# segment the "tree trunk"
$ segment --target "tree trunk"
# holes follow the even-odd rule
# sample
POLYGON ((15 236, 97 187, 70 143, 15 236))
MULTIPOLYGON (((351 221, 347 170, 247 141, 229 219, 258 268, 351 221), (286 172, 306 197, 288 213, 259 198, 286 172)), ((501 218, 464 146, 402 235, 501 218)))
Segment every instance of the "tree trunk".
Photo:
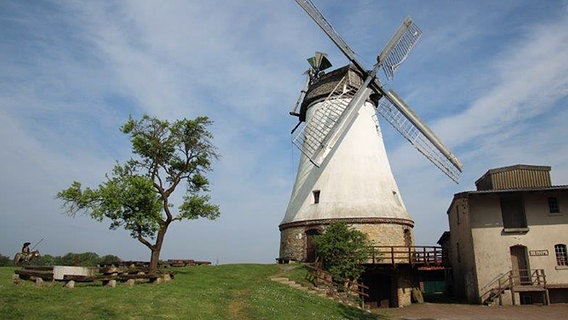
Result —
POLYGON ((153 274, 151 273, 156 273, 158 269, 159 257, 160 257, 161 245, 160 248, 155 248, 157 247, 152 248, 151 252, 151 256, 149 268, 148 273, 153 274))
POLYGON ((167 225, 161 228, 158 232, 154 246, 152 246, 151 251, 151 256, 149 268, 148 272, 151 273, 156 273, 158 270, 158 266, 160 259, 160 255, 163 242, 167 229, 167 225))

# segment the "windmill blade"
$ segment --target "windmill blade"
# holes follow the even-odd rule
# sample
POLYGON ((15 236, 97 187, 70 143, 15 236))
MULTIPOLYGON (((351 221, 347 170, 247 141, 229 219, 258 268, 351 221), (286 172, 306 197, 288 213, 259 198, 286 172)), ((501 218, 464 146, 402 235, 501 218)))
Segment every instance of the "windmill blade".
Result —
POLYGON ((299 116, 298 109, 302 102, 303 101, 308 89, 310 82, 310 78, 309 71, 306 71, 306 80, 298 98, 294 107, 293 107, 292 111, 289 112, 289 114, 295 116, 299 116))
POLYGON ((318 167, 322 163, 316 159, 323 146, 324 141, 326 137, 332 129, 341 115, 345 110, 355 94, 356 88, 350 87, 347 74, 334 88, 307 122, 301 122, 300 129, 291 142, 318 167))
POLYGON ((380 66, 377 62, 374 68, 369 74, 363 83, 356 91, 352 88, 343 89, 342 82, 347 81, 347 76, 340 82, 326 100, 323 106, 316 110, 306 127, 307 134, 312 136, 302 142, 308 142, 308 152, 304 152, 313 163, 319 167, 340 138, 349 128, 356 118, 361 108, 373 92, 369 85, 375 76, 380 66), (332 95, 339 87, 343 92, 340 99, 332 95))
POLYGON ((361 108, 369 98, 373 91, 369 86, 370 82, 374 79, 380 65, 376 64, 373 70, 370 72, 365 81, 359 88, 351 99, 346 107, 328 133, 324 138, 322 143, 322 147, 315 156, 316 163, 322 163, 325 159, 327 155, 334 147, 336 143, 351 126, 351 125, 355 120, 361 108))
POLYGON ((419 151, 449 177, 457 183, 462 170, 462 165, 455 155, 446 147, 442 143, 439 139, 428 127, 393 90, 389 90, 379 102, 378 113, 382 116, 419 151))
POLYGON ((382 64, 384 73, 389 80, 393 79, 396 70, 406 59, 416 43, 420 39, 422 32, 409 16, 408 16, 384 48, 378 57, 378 61, 382 64))
POLYGON ((309 0, 295 0, 314 21, 328 36, 338 47, 344 54, 364 75, 367 71, 362 63, 359 62, 354 51, 352 50, 342 38, 334 29, 333 27, 326 19, 316 6, 309 0))

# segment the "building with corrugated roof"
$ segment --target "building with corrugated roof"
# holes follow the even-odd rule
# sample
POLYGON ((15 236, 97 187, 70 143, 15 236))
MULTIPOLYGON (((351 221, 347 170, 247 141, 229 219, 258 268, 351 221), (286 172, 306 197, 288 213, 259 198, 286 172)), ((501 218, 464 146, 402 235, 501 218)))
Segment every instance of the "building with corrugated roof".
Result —
POLYGON ((522 304, 568 302, 568 186, 552 186, 549 166, 515 165, 490 170, 475 182, 477 190, 464 192, 455 194, 447 212, 450 232, 441 238, 441 245, 448 248, 449 260, 452 272, 450 282, 455 294, 471 303, 497 304, 522 304))

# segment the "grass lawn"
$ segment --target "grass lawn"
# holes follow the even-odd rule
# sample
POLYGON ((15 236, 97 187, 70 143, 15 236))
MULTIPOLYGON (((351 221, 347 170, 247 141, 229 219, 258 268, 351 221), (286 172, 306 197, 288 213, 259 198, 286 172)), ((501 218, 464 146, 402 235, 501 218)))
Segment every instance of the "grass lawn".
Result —
POLYGON ((0 318, 7 319, 194 319, 387 319, 382 316, 372 315, 286 286, 269 280, 269 276, 277 274, 285 275, 290 271, 283 271, 279 265, 269 265, 239 264, 235 265, 207 266, 175 268, 176 275, 173 281, 156 285, 147 283, 137 284, 132 289, 120 284, 116 288, 104 287, 99 284, 78 284, 74 289, 62 288, 63 284, 58 282, 50 287, 36 288, 32 281, 23 281, 18 285, 12 283, 13 267, 0 267, 0 318))

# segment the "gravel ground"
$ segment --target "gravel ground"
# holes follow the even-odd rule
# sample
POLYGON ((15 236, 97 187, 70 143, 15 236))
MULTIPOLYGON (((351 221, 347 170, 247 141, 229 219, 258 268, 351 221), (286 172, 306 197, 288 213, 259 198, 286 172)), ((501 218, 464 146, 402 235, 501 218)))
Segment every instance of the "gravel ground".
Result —
POLYGON ((403 308, 381 309, 382 313, 390 316, 394 319, 407 320, 506 320, 531 320, 568 319, 568 304, 554 304, 547 306, 528 305, 514 306, 493 306, 491 307, 478 305, 454 304, 425 303, 423 304, 416 304, 403 308))

